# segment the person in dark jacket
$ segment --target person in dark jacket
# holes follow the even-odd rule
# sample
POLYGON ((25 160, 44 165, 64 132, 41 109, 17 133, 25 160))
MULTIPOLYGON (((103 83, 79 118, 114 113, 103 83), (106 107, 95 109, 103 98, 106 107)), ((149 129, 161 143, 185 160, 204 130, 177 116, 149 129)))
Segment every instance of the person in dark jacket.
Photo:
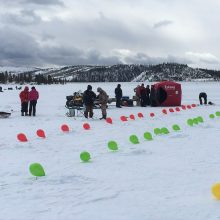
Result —
POLYGON ((202 99, 204 99, 204 103, 206 106, 207 102, 207 94, 205 92, 201 92, 199 95, 199 97, 200 105, 204 104, 203 103, 202 99))
POLYGON ((39 97, 39 94, 35 87, 34 86, 30 89, 32 90, 29 92, 29 99, 30 103, 29 108, 29 116, 30 116, 32 115, 32 111, 33 109, 33 116, 37 115, 36 114, 36 107, 37 101, 39 97))
POLYGON ((118 108, 121 108, 121 101, 123 94, 122 96, 122 91, 121 86, 119 83, 115 89, 116 104, 117 109, 118 108))
POLYGON ((19 95, 21 102, 21 116, 28 116, 28 111, 29 95, 29 89, 26 85, 24 89, 19 95))
POLYGON ((142 84, 140 88, 141 103, 142 108, 143 107, 146 107, 147 98, 146 95, 146 90, 144 86, 144 84, 142 84))
POLYGON ((84 91, 83 96, 83 102, 85 106, 86 110, 85 108, 84 114, 85 118, 89 118, 88 117, 92 118, 93 116, 93 110, 94 102, 96 98, 96 94, 92 91, 92 86, 90 85, 88 85, 87 88, 88 89, 84 91))
POLYGON ((157 106, 156 96, 156 92, 155 87, 154 85, 151 85, 150 101, 151 106, 153 107, 157 106))
POLYGON ((146 105, 150 105, 150 94, 151 92, 150 87, 148 84, 146 87, 146 105))

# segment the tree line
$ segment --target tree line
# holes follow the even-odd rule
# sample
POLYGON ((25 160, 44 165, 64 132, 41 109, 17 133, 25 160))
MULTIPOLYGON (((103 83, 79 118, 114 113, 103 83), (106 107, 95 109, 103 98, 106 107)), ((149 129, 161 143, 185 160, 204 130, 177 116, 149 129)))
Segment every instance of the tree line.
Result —
POLYGON ((50 75, 48 75, 38 74, 34 75, 30 72, 22 73, 18 74, 14 74, 10 72, 4 71, 6 72, 0 72, 0 82, 1 84, 14 83, 19 84, 32 83, 40 85, 41 84, 64 84, 67 82, 65 78, 55 78, 50 75))

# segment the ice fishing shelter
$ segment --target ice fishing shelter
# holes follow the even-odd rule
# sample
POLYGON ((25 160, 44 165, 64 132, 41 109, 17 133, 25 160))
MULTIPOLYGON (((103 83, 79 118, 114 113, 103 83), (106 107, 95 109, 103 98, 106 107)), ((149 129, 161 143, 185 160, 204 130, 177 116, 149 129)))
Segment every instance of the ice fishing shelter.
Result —
POLYGON ((182 92, 181 88, 181 84, 174 82, 168 81, 164 81, 155 84, 151 86, 151 105, 154 106, 180 106, 181 104, 182 92))

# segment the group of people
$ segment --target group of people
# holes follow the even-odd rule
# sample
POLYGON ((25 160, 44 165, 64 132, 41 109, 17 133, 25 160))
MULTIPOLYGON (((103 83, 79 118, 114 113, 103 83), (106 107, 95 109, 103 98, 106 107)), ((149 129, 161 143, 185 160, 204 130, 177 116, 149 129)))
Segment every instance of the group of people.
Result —
MULTIPOLYGON (((92 86, 88 84, 87 88, 88 89, 84 91, 83 96, 83 104, 85 105, 85 109, 84 114, 85 118, 92 118, 94 113, 93 114, 93 110, 95 102, 100 105, 102 116, 99 120, 108 118, 107 117, 107 105, 109 97, 105 91, 100 87, 97 88, 97 92, 100 94, 96 95, 92 90, 92 86)), ((121 108, 122 91, 121 86, 122 85, 118 84, 116 90, 115 88, 116 103, 116 107, 121 108)))
MULTIPOLYGON (((94 103, 99 104, 102 112, 102 117, 99 119, 106 119, 107 115, 107 105, 109 96, 107 94, 102 88, 98 87, 97 89, 98 95, 95 94, 92 90, 92 86, 88 85, 86 90, 84 91, 83 96, 83 104, 85 105, 85 109, 84 114, 85 118, 92 118, 94 113, 93 114, 94 103)), ((151 91, 149 85, 147 85, 145 89, 144 84, 142 84, 142 85, 135 88, 134 90, 136 94, 137 100, 137 104, 138 106, 142 106, 144 107, 151 104, 150 101, 150 97, 151 91)), ((122 105, 122 101, 123 93, 121 88, 121 84, 118 84, 115 89, 116 107, 121 109, 122 105)))
POLYGON ((93 86, 89 85, 87 86, 87 90, 84 91, 83 96, 83 102, 85 106, 85 109, 84 114, 85 118, 92 118, 94 113, 93 112, 94 104, 96 100, 100 106, 102 114, 102 117, 99 119, 106 119, 107 115, 107 110, 106 112, 107 107, 108 97, 107 93, 100 87, 97 88, 98 96, 92 91, 92 87, 93 86))
POLYGON ((139 84, 134 90, 134 91, 136 95, 137 102, 137 106, 145 107, 151 104, 151 97, 150 99, 151 91, 150 86, 148 85, 147 84, 146 88, 142 82, 141 87, 139 84))
POLYGON ((36 116, 36 109, 37 101, 39 97, 39 93, 38 92, 34 86, 31 89, 31 91, 29 91, 29 87, 27 86, 26 85, 23 91, 21 91, 21 93, 19 95, 21 102, 21 116, 36 116))

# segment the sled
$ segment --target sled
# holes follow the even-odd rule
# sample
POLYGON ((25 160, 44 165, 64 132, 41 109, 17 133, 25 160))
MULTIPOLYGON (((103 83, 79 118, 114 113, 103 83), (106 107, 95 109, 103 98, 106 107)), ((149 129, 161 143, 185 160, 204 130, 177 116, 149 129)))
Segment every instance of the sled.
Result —
POLYGON ((75 117, 84 116, 84 110, 85 110, 83 106, 73 106, 71 107, 66 105, 65 107, 68 109, 68 113, 67 111, 66 116, 71 117, 75 117))
POLYGON ((8 118, 10 115, 11 117, 11 113, 5 112, 0 112, 0 118, 8 118))

